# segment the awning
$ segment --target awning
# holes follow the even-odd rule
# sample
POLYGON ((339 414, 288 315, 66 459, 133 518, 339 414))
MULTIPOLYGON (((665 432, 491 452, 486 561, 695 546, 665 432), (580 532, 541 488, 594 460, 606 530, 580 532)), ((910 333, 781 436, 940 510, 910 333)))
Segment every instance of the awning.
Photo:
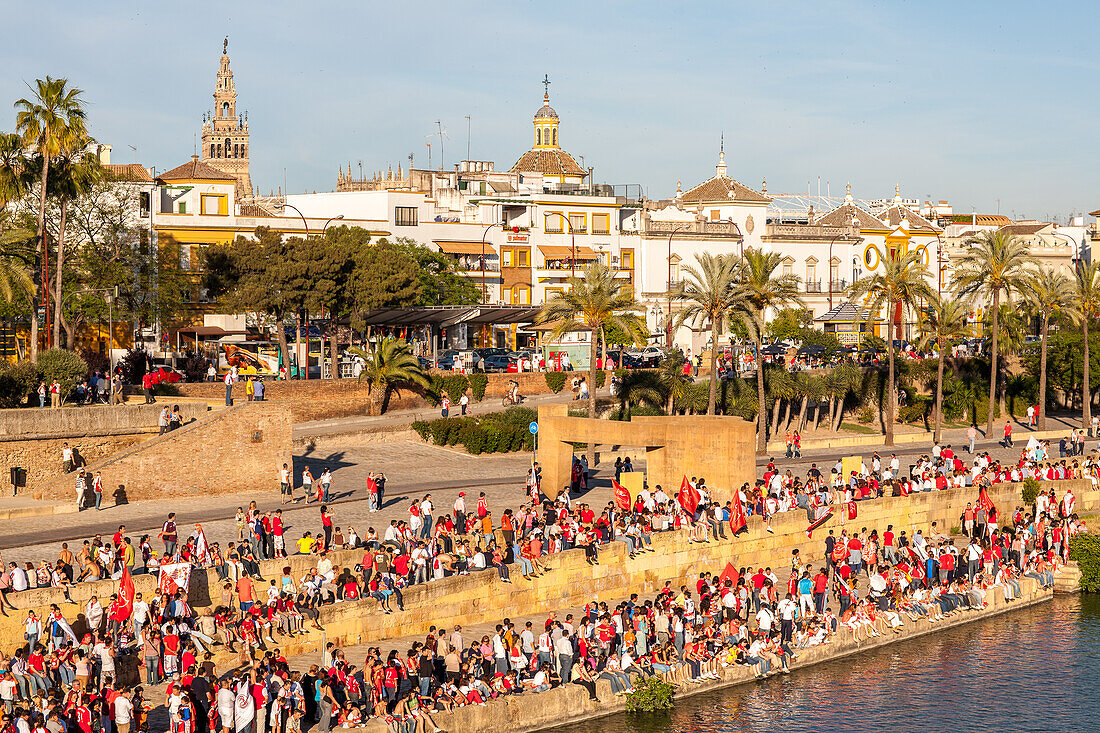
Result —
POLYGON ((595 260, 598 256, 596 252, 589 247, 585 246, 577 246, 575 249, 570 246, 548 245, 543 245, 538 247, 546 259, 569 259, 574 258, 574 251, 576 260, 595 260))
POLYGON ((480 241, 476 242, 439 240, 433 240, 442 252, 452 254, 480 255, 484 252, 485 256, 495 256, 498 254, 493 247, 487 243, 483 245, 480 241))

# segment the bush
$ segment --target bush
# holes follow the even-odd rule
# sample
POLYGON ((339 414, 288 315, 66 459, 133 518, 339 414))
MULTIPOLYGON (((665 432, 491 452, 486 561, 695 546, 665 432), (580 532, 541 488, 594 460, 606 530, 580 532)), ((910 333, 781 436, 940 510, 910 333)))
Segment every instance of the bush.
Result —
POLYGON ((536 422, 538 418, 537 410, 533 408, 521 406, 510 406, 503 411, 490 416, 486 416, 485 420, 492 420, 504 424, 519 426, 526 430, 531 422, 536 422))
POLYGON ((488 382, 488 376, 482 373, 476 373, 469 376, 468 380, 474 401, 479 402, 484 398, 488 382))
POLYGON ((452 374, 443 377, 442 380, 443 391, 448 395, 453 403, 457 403, 459 399, 468 386, 468 381, 466 375, 456 374, 452 374))
POLYGON ((478 419, 471 416, 442 418, 430 421, 420 421, 413 423, 412 427, 425 441, 429 440, 436 445, 463 445, 466 451, 472 454, 533 450, 534 438, 527 427, 537 416, 531 408, 513 407, 502 413, 497 413, 478 419))
POLYGON ((22 406, 26 401, 28 397, 35 393, 40 380, 40 376, 37 366, 28 361, 23 361, 13 364, 6 361, 0 361, 0 407, 13 408, 22 406))
POLYGON ((180 371, 184 373, 186 380, 190 382, 200 382, 204 380, 211 361, 203 354, 190 351, 185 354, 185 357, 179 365, 180 371))
POLYGON ((1026 507, 1033 507, 1037 497, 1041 491, 1040 482, 1033 478, 1026 478, 1021 489, 1021 493, 1022 499, 1026 507))
POLYGON ((1100 537, 1087 534, 1077 534, 1070 542, 1070 548, 1069 557, 1071 561, 1077 562, 1082 575, 1080 582, 1081 589, 1087 592, 1100 592, 1100 537))
POLYGON ((901 422, 910 423, 922 421, 926 413, 926 406, 923 404, 911 404, 898 409, 898 420, 901 422))
POLYGON ((54 348, 45 351, 39 354, 38 367, 43 379, 49 384, 56 380, 59 384, 63 400, 84 377, 88 372, 88 365, 79 355, 66 349, 54 348))
POLYGON ((857 413, 857 421, 862 424, 869 424, 874 420, 875 412, 871 406, 862 406, 857 413))
POLYGON ((130 384, 141 384, 142 378, 147 371, 147 367, 150 358, 148 352, 142 347, 131 347, 118 363, 122 368, 124 379, 130 384))
POLYGON ((424 392, 424 396, 431 406, 438 407, 441 405, 443 390, 443 379, 442 375, 436 373, 428 374, 429 384, 427 388, 424 392))
POLYGON ((548 388, 555 394, 560 393, 564 387, 566 382, 566 372, 555 372, 549 371, 544 374, 548 388))
POLYGON ((627 712, 653 712, 669 710, 673 708, 673 697, 674 689, 672 685, 656 677, 651 677, 635 685, 635 690, 627 696, 626 707, 627 712))
POLYGON ((606 382, 607 372, 603 370, 600 370, 595 372, 594 380, 596 389, 602 388, 606 382))
POLYGON ((431 438, 432 430, 432 423, 428 421, 415 421, 411 426, 413 430, 419 434, 422 440, 427 441, 431 438))

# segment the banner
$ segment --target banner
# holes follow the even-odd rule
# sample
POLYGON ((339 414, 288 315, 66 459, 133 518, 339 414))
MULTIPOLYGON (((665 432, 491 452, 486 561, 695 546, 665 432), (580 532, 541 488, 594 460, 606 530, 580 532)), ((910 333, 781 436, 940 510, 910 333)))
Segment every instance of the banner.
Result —
POLYGON ((677 495, 677 500, 679 504, 688 515, 693 519, 698 507, 701 498, 697 489, 691 485, 686 475, 682 479, 681 487, 677 495))
POLYGON ((191 567, 190 563, 167 563, 160 566, 158 582, 158 593, 173 595, 178 590, 182 590, 186 593, 189 586, 191 567))
POLYGON ((747 528, 747 518, 740 496, 739 490, 735 495, 731 509, 732 509, 729 522, 732 534, 736 535, 743 530, 747 528))
POLYGON ((124 621, 130 618, 133 612, 134 601, 136 594, 136 589, 129 569, 129 565, 125 565, 119 588, 119 599, 120 603, 119 612, 119 621, 124 621))
POLYGON ((833 507, 817 507, 818 515, 816 519, 806 528, 806 536, 812 539, 812 531, 821 526, 831 518, 833 513, 833 507))
POLYGON ((719 588, 725 588, 725 581, 729 580, 731 587, 736 587, 739 577, 738 570, 733 566, 731 562, 727 562, 725 568, 719 577, 719 588))
POLYGON ((855 501, 850 501, 846 503, 847 515, 848 520, 853 520, 857 518, 857 505, 855 501))

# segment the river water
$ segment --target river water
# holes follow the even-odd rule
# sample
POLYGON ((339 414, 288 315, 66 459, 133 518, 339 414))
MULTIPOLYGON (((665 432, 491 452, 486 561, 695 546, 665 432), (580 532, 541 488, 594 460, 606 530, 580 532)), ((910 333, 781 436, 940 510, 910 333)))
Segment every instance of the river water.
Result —
POLYGON ((675 710, 665 714, 642 715, 624 714, 555 729, 556 733, 711 733, 715 731, 773 731, 819 733, 825 731, 949 732, 964 731, 1100 731, 1100 597, 1094 596, 1058 596, 1054 601, 965 626, 761 681, 677 700, 675 710))

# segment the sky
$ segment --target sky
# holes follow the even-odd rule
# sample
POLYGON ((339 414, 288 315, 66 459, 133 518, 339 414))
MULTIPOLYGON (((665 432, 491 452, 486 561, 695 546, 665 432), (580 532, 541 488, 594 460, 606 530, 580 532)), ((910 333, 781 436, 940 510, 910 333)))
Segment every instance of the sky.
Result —
POLYGON ((185 162, 194 151, 204 111, 210 110, 223 37, 228 35, 240 111, 250 113, 252 181, 263 194, 284 186, 291 192, 333 190, 340 165, 371 171, 409 162, 426 168, 429 141, 435 167, 441 162, 437 119, 444 130, 443 159, 448 167, 469 155, 507 169, 533 142, 532 116, 541 105, 544 73, 550 76, 551 103, 561 116, 560 143, 594 170, 597 182, 640 185, 650 199, 672 196, 680 179, 685 189, 713 175, 722 134, 730 176, 758 189, 765 177, 769 193, 820 191, 840 195, 849 181, 857 198, 889 198, 899 183, 904 197, 948 199, 956 209, 1046 219, 1100 209, 1097 72, 1100 58, 1092 51, 1100 4, 1085 2, 743 2, 618 2, 610 1, 346 2, 104 3, 4 0, 7 30, 0 54, 0 131, 14 128, 13 104, 37 77, 63 77, 85 91, 92 135, 113 147, 112 163, 138 161, 162 171, 185 162))

